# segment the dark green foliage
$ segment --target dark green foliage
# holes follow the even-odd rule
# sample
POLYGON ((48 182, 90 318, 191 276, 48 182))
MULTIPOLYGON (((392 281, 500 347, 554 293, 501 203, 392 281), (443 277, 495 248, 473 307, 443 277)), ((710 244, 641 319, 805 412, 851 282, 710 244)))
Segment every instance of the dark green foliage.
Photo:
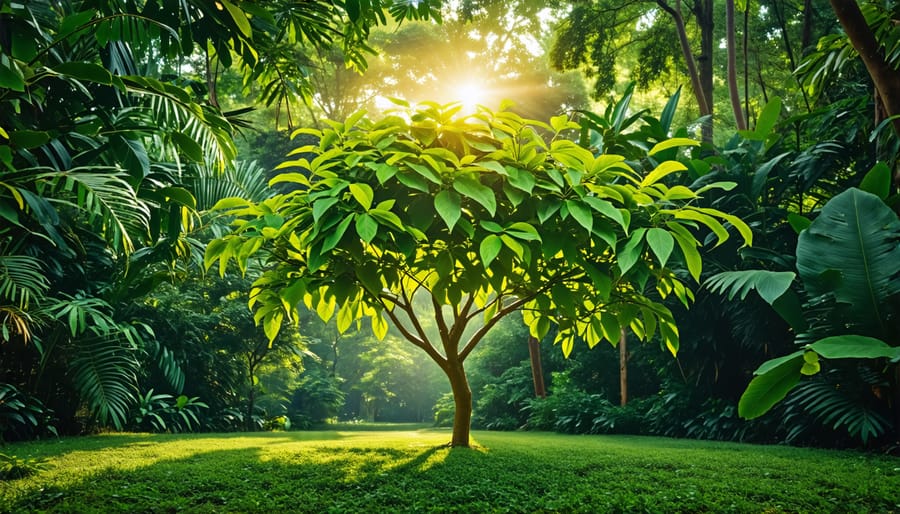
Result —
POLYGON ((38 399, 21 392, 14 386, 10 384, 0 383, 0 442, 28 439, 42 435, 46 433, 56 435, 56 429, 53 425, 53 411, 49 409, 38 399))

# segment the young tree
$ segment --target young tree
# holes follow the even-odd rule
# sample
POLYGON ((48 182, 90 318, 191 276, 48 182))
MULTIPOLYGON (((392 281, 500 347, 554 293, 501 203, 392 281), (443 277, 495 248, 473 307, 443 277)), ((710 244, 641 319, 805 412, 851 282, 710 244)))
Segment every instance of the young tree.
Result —
POLYGON ((508 314, 520 309, 532 335, 542 340, 554 323, 558 328, 555 340, 567 356, 578 339, 592 347, 605 338, 615 345, 624 326, 646 341, 657 335, 673 355, 678 349, 678 331, 671 313, 659 300, 673 294, 686 305, 693 299, 682 274, 669 265, 681 260, 694 280, 700 276, 701 261, 694 229, 708 226, 722 242, 730 235, 719 219, 731 224, 749 244, 752 235, 743 221, 721 212, 691 205, 704 190, 730 186, 714 183, 698 191, 664 184, 666 176, 687 169, 673 159, 679 147, 699 144, 683 138, 660 141, 637 163, 628 163, 622 156, 594 153, 562 136, 581 127, 561 115, 548 124, 523 119, 512 112, 483 110, 468 118, 457 117, 461 106, 440 106, 429 103, 374 122, 357 113, 342 123, 330 122, 325 130, 300 129, 319 138, 319 143, 295 150, 304 157, 280 165, 301 170, 277 176, 271 183, 289 186, 290 191, 258 203, 235 199, 219 202, 223 214, 236 217, 233 233, 207 246, 206 267, 218 262, 222 274, 232 258, 242 270, 250 257, 265 249, 269 266, 252 288, 250 304, 269 337, 275 337, 284 319, 294 319, 301 301, 327 319, 336 314, 340 331, 369 316, 376 335, 384 337, 390 319, 407 340, 428 354, 448 376, 456 407, 451 446, 468 446, 473 399, 464 369, 465 360, 489 330, 508 314), (438 334, 430 335, 423 325, 424 315, 412 307, 417 297, 427 298, 438 334), (636 171, 645 164, 649 173, 636 171))

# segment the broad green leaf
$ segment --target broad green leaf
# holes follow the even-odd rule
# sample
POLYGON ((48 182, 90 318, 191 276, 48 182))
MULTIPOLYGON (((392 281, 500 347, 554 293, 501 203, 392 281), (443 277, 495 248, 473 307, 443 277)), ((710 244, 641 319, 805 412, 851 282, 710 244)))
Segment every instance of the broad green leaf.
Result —
POLYGON ((863 332, 877 334, 888 334, 893 323, 889 305, 900 293, 900 222, 896 214, 878 197, 855 188, 851 188, 830 199, 810 226, 799 235, 797 247, 797 269, 807 291, 813 296, 833 293, 835 302, 841 305, 832 311, 833 315, 843 318, 842 322, 863 332), (820 277, 838 273, 841 280, 824 282, 820 277))
POLYGON ((484 207, 492 217, 496 211, 496 199, 493 190, 473 178, 465 176, 458 176, 453 183, 453 188, 462 195, 475 201, 484 207))
POLYGON ((23 72, 15 61, 10 58, 5 53, 0 56, 0 88, 10 89, 14 91, 25 92, 25 81, 23 72))
POLYGON ((525 192, 531 194, 536 183, 533 175, 530 170, 510 168, 508 171, 508 183, 515 188, 525 192))
POLYGON ((699 281, 702 270, 702 259, 696 247, 697 242, 687 229, 682 225, 676 222, 667 222, 667 226, 672 230, 672 234, 681 250, 690 274, 695 280, 699 281))
POLYGON ((566 200, 565 204, 573 218, 584 228, 590 233, 593 227, 593 217, 590 208, 580 201, 576 200, 566 200))
POLYGON ((647 153, 651 156, 671 148, 686 146, 700 146, 699 142, 695 140, 687 138, 680 138, 676 137, 658 143, 647 153))
POLYGON ((380 341, 383 341, 387 334, 388 330, 388 325, 386 321, 383 317, 380 312, 379 312, 371 316, 371 324, 374 336, 380 341))
POLYGON ((646 187, 652 185, 671 173, 688 170, 682 163, 675 161, 666 161, 660 164, 641 181, 640 187, 646 187))
POLYGON ((479 246, 479 253, 484 267, 487 269, 499 253, 503 245, 503 243, 500 237, 494 234, 490 234, 482 240, 479 246))
POLYGON ((694 210, 684 209, 673 212, 676 219, 685 219, 700 222, 711 230, 716 236, 718 241, 715 246, 718 246, 725 242, 729 237, 728 232, 720 222, 711 216, 694 210))
POLYGON ((355 219, 353 214, 348 215, 325 237, 321 251, 323 254, 334 248, 340 241, 346 232, 350 224, 355 219))
POLYGON ((270 348, 279 332, 284 318, 284 314, 280 309, 270 313, 270 314, 263 318, 263 327, 265 335, 267 336, 270 348))
POLYGON ((900 347, 892 347, 883 341, 870 337, 858 335, 843 335, 824 338, 808 345, 808 349, 827 359, 866 358, 866 359, 883 358, 892 359, 900 357, 900 347))
POLYGON ((405 230, 403 223, 397 215, 390 211, 389 211, 376 208, 369 211, 368 214, 377 220, 380 224, 392 227, 402 231, 405 230))
POLYGON ((642 228, 633 232, 629 239, 617 254, 617 263, 621 271, 621 274, 624 275, 637 263, 643 251, 643 238, 647 230, 642 228))
POLYGON ((371 208, 374 197, 374 193, 372 189, 368 184, 362 183, 351 183, 349 186, 349 190, 356 201, 367 211, 371 208))
POLYGON ((592 196, 586 196, 582 200, 594 210, 615 221, 624 229, 627 231, 628 225, 621 212, 608 201, 592 196))
POLYGON ((234 21, 237 27, 243 35, 249 38, 252 34, 252 31, 250 23, 243 10, 233 4, 227 0, 218 0, 227 10, 234 21))
POLYGON ((171 133, 172 140, 181 151, 186 156, 193 161, 198 162, 203 162, 204 158, 203 150, 199 143, 187 135, 182 132, 175 131, 171 133))
POLYGON ((674 247, 675 241, 671 234, 667 231, 658 227, 654 227, 647 230, 645 238, 651 249, 659 261, 661 267, 665 267, 668 260, 674 247))
POLYGON ((378 223, 372 217, 365 213, 360 213, 356 215, 355 224, 356 231, 358 235, 364 242, 369 243, 374 239, 377 234, 378 228, 378 223))
POLYGON ((435 209, 447 226, 451 232, 461 216, 461 198, 459 194, 454 191, 445 189, 439 192, 434 199, 434 205, 435 209))
POLYGON ((759 374, 752 380, 739 400, 738 411, 740 416, 746 419, 753 419, 763 415, 786 396, 797 384, 801 377, 801 370, 805 364, 803 352, 797 352, 788 359, 780 359, 778 365, 768 367, 765 372, 759 374))
POLYGON ((878 162, 864 177, 859 187, 863 191, 876 195, 882 200, 886 200, 890 194, 891 178, 891 170, 884 162, 878 162))
POLYGON ((31 149, 39 147, 51 141, 49 133, 44 131, 24 130, 15 130, 10 133, 10 141, 13 146, 26 149, 31 149))
POLYGON ((800 215, 795 213, 788 213, 787 218, 788 222, 794 231, 799 234, 810 226, 812 222, 809 218, 800 215))
POLYGON ((424 178, 432 183, 440 185, 442 182, 440 178, 435 171, 433 171, 430 167, 411 162, 404 163, 411 169, 424 178))
POLYGON ((332 197, 327 197, 322 199, 316 200, 312 205, 312 210, 313 218, 315 223, 319 223, 322 216, 333 206, 338 203, 339 199, 332 197))
POLYGON ((104 67, 94 63, 69 61, 59 64, 52 69, 58 73, 64 75, 80 80, 84 80, 106 85, 111 85, 113 80, 111 73, 104 67))
POLYGON ((537 230, 533 225, 523 222, 514 222, 506 227, 505 230, 508 234, 519 239, 530 241, 534 241, 535 240, 540 241, 541 237, 537 230))

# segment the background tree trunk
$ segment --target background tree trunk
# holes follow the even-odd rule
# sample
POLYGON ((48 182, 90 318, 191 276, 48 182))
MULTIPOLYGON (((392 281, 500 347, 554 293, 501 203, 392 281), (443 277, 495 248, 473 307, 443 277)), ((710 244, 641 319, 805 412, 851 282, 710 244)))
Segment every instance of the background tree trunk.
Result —
POLYGON ((735 119, 736 125, 739 130, 746 130, 747 126, 743 114, 737 80, 736 48, 735 27, 735 9, 734 0, 726 0, 726 29, 727 43, 728 65, 727 74, 728 78, 729 94, 735 119))
POLYGON ((534 387, 535 391, 535 396, 539 398, 546 398, 546 389, 544 381, 539 342, 535 337, 529 335, 528 342, 529 354, 534 387))
POLYGON ((627 406, 628 398, 627 364, 628 357, 627 346, 627 335, 626 330, 623 326, 620 330, 620 338, 618 343, 620 372, 620 406, 627 406))

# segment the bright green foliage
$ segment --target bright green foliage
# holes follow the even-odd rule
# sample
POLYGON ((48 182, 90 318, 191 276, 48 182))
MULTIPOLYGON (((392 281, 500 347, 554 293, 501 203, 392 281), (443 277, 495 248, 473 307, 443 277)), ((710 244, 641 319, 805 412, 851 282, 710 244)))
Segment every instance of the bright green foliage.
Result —
POLYGON ((256 204, 234 198, 218 204, 221 211, 237 218, 234 233, 208 246, 206 266, 219 262, 221 273, 232 258, 241 268, 262 247, 270 252, 270 267, 255 284, 251 296, 257 320, 273 338, 283 318, 294 318, 300 300, 326 320, 335 314, 341 331, 363 317, 370 317, 376 334, 384 335, 386 315, 414 342, 440 361, 446 358, 421 329, 411 309, 412 296, 426 290, 436 307, 442 350, 465 356, 500 318, 520 307, 533 335, 542 339, 554 324, 559 327, 555 340, 568 355, 578 338, 593 346, 603 339, 616 343, 620 327, 629 327, 645 341, 658 334, 673 355, 678 349, 678 333, 670 310, 653 298, 674 295, 687 305, 693 295, 680 276, 664 264, 673 262, 673 248, 694 278, 700 277, 701 261, 693 229, 699 225, 712 229, 721 243, 730 235, 720 219, 732 224, 749 243, 751 233, 740 220, 718 211, 690 205, 698 194, 684 187, 668 188, 662 178, 686 168, 676 161, 655 162, 648 156, 649 173, 643 174, 618 155, 595 155, 563 137, 565 131, 579 126, 561 117, 548 124, 523 119, 511 112, 484 112, 468 118, 457 117, 458 107, 428 104, 379 121, 367 120, 361 112, 324 130, 301 129, 321 141, 292 152, 299 157, 279 167, 300 170, 275 177, 272 184, 290 184, 295 190, 256 204), (458 347, 465 326, 480 325, 463 347, 458 347), (448 324, 440 306, 448 306, 453 319, 448 324))

